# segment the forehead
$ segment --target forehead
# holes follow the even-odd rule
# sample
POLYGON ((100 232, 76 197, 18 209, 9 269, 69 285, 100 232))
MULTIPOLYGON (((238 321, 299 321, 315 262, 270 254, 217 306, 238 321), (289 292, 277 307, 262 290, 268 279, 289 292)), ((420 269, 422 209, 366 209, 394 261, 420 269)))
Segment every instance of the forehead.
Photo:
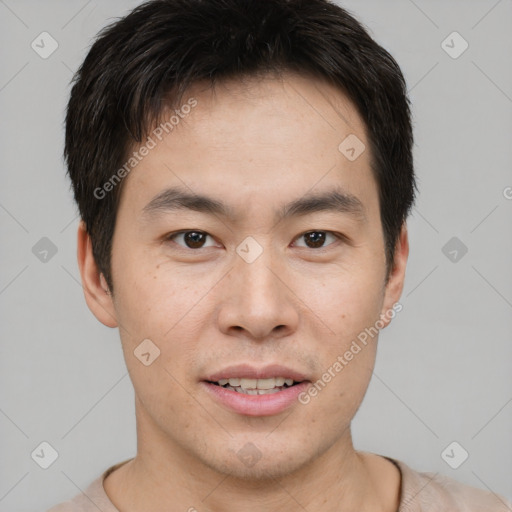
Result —
MULTIPOLYGON (((305 150, 324 147, 330 151, 338 147, 337 140, 350 133, 356 134, 366 142, 366 128, 353 103, 343 91, 323 79, 291 72, 278 74, 266 74, 261 76, 227 80, 218 83, 213 87, 203 83, 196 84, 190 88, 181 101, 183 106, 189 98, 195 98, 198 104, 190 115, 182 116, 175 132, 187 130, 187 136, 195 136, 197 142, 203 142, 205 146, 227 147, 231 141, 246 146, 259 144, 268 146, 269 155, 272 146, 278 143, 288 142, 287 147, 294 148, 294 140, 299 143, 308 140, 305 150)), ((163 114, 165 118, 174 113, 169 111, 163 114)))
POLYGON ((168 187, 178 185, 200 195, 210 192, 217 198, 224 197, 230 205, 255 209, 255 201, 274 203, 306 194, 308 190, 318 190, 341 186, 353 195, 365 197, 371 188, 376 193, 374 180, 370 165, 370 150, 365 126, 356 109, 341 90, 321 80, 292 73, 285 73, 279 76, 272 75, 220 82, 213 88, 203 83, 195 84, 184 94, 180 107, 163 111, 160 121, 149 134, 153 147, 127 176, 122 196, 129 195, 131 204, 138 203, 141 210, 152 197, 168 187))

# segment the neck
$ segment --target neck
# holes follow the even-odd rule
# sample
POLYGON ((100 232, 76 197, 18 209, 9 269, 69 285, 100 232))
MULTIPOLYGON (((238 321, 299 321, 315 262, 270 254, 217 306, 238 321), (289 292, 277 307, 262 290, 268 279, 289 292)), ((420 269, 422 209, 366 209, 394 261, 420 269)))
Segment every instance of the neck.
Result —
POLYGON ((338 512, 342 510, 374 511, 395 510, 398 504, 396 495, 383 496, 376 473, 381 477, 383 466, 389 469, 389 462, 379 457, 380 461, 376 466, 375 456, 354 451, 349 427, 335 444, 308 463, 291 472, 284 471, 280 476, 278 472, 254 471, 248 476, 236 474, 227 467, 209 465, 168 438, 162 431, 152 430, 153 425, 144 419, 144 415, 137 415, 138 454, 135 458, 111 474, 104 482, 104 488, 111 500, 118 509, 129 512, 141 512, 167 509, 188 511, 233 512, 241 510, 248 512, 259 512, 263 510, 270 512, 294 512, 298 509, 317 510, 324 512, 338 512), (383 502, 394 502, 384 509, 383 502))

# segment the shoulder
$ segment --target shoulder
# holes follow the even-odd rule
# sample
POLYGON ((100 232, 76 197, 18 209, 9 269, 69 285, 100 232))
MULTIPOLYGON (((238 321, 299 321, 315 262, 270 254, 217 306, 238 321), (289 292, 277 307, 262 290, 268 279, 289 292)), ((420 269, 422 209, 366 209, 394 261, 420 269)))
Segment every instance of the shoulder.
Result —
POLYGON ((403 462, 395 459, 389 459, 398 466, 402 474, 402 484, 399 512, 512 512, 512 505, 505 498, 490 491, 472 487, 440 474, 431 472, 419 472, 412 469, 403 462))
POLYGON ((119 512, 110 500, 104 489, 103 484, 104 479, 111 473, 131 459, 128 459, 109 468, 100 476, 89 484, 85 490, 70 500, 58 504, 46 511, 48 512, 99 512, 119 512))
POLYGON ((82 492, 70 500, 57 504, 46 512, 98 512, 99 509, 103 512, 117 512, 116 508, 113 508, 104 491, 102 483, 103 481, 103 476, 96 479, 82 492))

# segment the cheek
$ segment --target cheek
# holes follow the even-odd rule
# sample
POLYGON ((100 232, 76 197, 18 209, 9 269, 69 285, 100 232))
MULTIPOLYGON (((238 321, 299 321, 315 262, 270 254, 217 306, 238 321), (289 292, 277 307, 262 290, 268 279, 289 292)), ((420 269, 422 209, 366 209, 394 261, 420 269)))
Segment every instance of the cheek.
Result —
POLYGON ((156 267, 148 270, 137 264, 124 267, 118 267, 125 277, 116 288, 117 300, 116 309, 121 326, 120 331, 125 361, 138 398, 146 410, 151 411, 154 417, 164 414, 169 417, 178 417, 182 408, 192 409, 197 406, 186 391, 194 382, 192 376, 188 370, 196 365, 199 317, 204 314, 199 301, 202 289, 185 283, 183 279, 174 278, 156 267))
POLYGON ((297 283, 297 295, 303 300, 306 307, 314 313, 313 318, 317 317, 317 322, 322 323, 328 333, 330 339, 334 339, 334 343, 345 341, 349 338, 354 337, 367 327, 373 325, 379 317, 384 297, 381 274, 362 265, 352 265, 321 275, 303 273, 297 283))
POLYGON ((143 254, 137 255, 132 253, 127 257, 118 257, 116 270, 117 270, 116 294, 118 298, 116 308, 120 319, 127 328, 131 326, 136 333, 161 339, 183 318, 187 317, 187 312, 200 298, 201 286, 192 280, 186 279, 178 269, 170 269, 165 261, 157 261, 154 256, 143 254))
POLYGON ((124 277, 116 282, 116 312, 121 326, 120 331, 127 362, 134 370, 139 371, 139 363, 132 354, 143 340, 148 339, 157 347, 154 351, 159 352, 157 363, 164 366, 174 376, 182 381, 187 379, 185 369, 193 367, 196 348, 200 332, 211 317, 207 296, 212 287, 212 276, 196 276, 192 278, 177 269, 170 269, 165 263, 157 263, 144 267, 141 259, 141 264, 136 264, 137 258, 119 259, 118 275, 124 277))
POLYGON ((321 378, 322 383, 326 383, 326 390, 320 392, 329 404, 328 409, 332 411, 338 410, 343 418, 348 411, 355 412, 363 397, 371 377, 375 361, 378 333, 375 326, 380 317, 383 298, 383 288, 380 284, 382 275, 364 270, 364 265, 358 269, 355 265, 349 270, 334 273, 327 278, 317 280, 315 286, 310 282, 303 280, 302 296, 307 297, 307 305, 315 315, 308 314, 317 325, 314 349, 318 357, 324 372, 321 378))

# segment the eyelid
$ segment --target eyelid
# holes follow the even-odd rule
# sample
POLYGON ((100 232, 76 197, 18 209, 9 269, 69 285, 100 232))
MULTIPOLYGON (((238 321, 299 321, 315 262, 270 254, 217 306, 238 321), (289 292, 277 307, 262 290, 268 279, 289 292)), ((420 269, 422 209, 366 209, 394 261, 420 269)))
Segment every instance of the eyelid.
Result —
MULTIPOLYGON (((167 242, 173 242, 180 248, 185 250, 198 252, 201 249, 207 249, 215 246, 213 245, 204 246, 197 248, 192 248, 175 242, 175 238, 186 233, 194 232, 203 234, 215 241, 217 247, 218 247, 218 243, 212 235, 205 231, 198 229, 185 229, 166 234, 162 241, 167 242)), ((347 237, 341 233, 328 230, 316 229, 312 229, 305 231, 298 235, 293 239, 292 244, 306 235, 310 233, 325 233, 334 237, 338 241, 345 242, 349 241, 347 237)), ((315 248, 308 247, 305 245, 299 247, 319 252, 326 249, 335 244, 335 240, 327 245, 315 248)))
POLYGON ((174 239, 179 236, 188 233, 192 232, 196 233, 200 233, 209 237, 217 244, 217 243, 213 236, 209 233, 199 229, 187 229, 173 232, 166 234, 163 241, 167 242, 174 242, 179 248, 190 251, 198 251, 201 249, 207 249, 215 246, 211 245, 204 246, 197 248, 192 248, 185 245, 178 244, 174 239))
MULTIPOLYGON (((311 233, 325 233, 334 237, 337 241, 346 242, 348 241, 347 237, 341 233, 336 232, 328 230, 316 229, 311 229, 302 233, 293 239, 293 244, 297 240, 301 239, 305 235, 311 233)), ((321 246, 317 248, 313 248, 305 246, 298 246, 302 248, 309 249, 315 251, 321 251, 326 249, 335 244, 335 242, 331 242, 330 244, 321 246)))

